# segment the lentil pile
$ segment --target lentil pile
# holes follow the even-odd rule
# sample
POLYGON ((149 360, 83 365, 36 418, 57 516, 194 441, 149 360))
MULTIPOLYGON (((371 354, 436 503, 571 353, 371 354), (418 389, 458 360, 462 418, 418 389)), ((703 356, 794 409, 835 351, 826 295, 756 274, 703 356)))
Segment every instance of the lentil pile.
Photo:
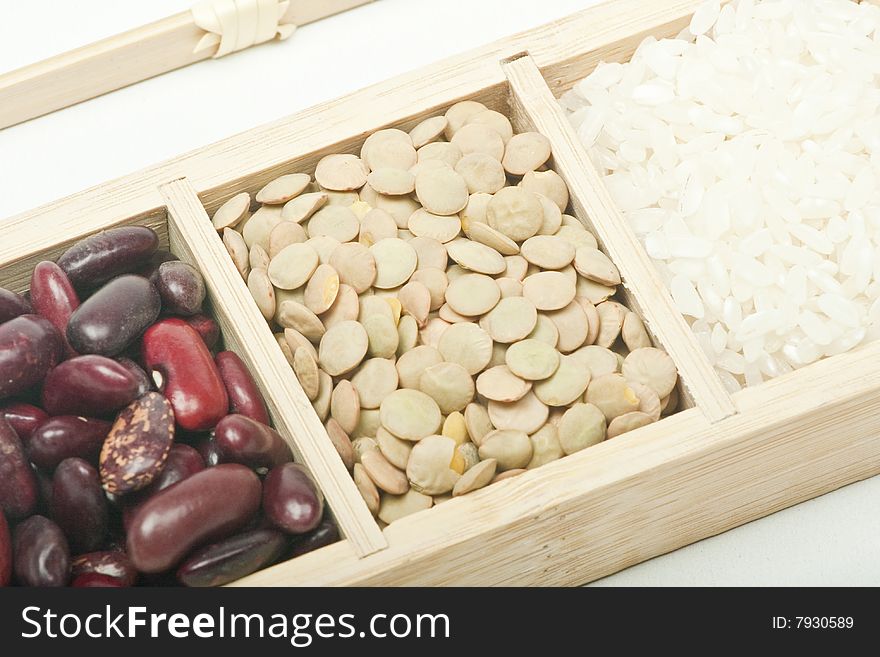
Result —
POLYGON ((548 166, 552 149, 546 137, 534 132, 515 134, 509 119, 477 102, 464 101, 406 131, 386 128, 368 136, 359 154, 333 154, 320 160, 313 175, 292 172, 271 182, 256 194, 257 209, 251 214, 251 198, 245 193, 232 198, 215 212, 212 221, 308 396, 371 511, 384 523, 539 466, 654 421, 677 408, 677 370, 667 353, 654 347, 639 317, 613 298, 621 281, 616 266, 598 249, 595 237, 567 210, 570 195, 564 180, 548 166))

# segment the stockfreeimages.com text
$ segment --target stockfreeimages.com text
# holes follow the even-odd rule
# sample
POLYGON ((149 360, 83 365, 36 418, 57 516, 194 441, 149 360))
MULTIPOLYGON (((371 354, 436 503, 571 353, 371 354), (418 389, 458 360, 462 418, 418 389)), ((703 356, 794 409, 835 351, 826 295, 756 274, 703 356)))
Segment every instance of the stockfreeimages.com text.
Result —
POLYGON ((169 636, 175 638, 264 638, 287 639, 294 647, 307 647, 317 638, 443 638, 450 638, 450 620, 446 614, 373 614, 359 630, 355 614, 262 614, 230 613, 222 606, 214 613, 200 613, 192 616, 182 613, 149 613, 146 606, 132 606, 116 612, 107 604, 103 613, 93 613, 85 616, 69 613, 60 615, 49 609, 33 606, 22 609, 22 616, 26 629, 21 633, 23 638, 49 637, 132 638, 169 636))

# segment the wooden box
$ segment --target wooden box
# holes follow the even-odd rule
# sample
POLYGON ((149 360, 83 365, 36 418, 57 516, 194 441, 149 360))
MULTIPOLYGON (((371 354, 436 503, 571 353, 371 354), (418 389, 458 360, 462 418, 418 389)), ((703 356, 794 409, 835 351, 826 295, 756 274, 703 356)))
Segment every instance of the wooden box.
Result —
POLYGON ((555 99, 602 61, 626 61, 644 36, 670 37, 685 27, 699 0, 614 0, 556 22, 355 93, 4 221, 4 238, 0 243, 0 285, 22 291, 37 260, 56 257, 71 242, 100 229, 121 224, 145 224, 156 228, 180 257, 198 265, 207 277, 210 300, 228 344, 246 359, 266 396, 275 423, 316 478, 345 536, 344 541, 244 578, 243 585, 572 585, 586 582, 880 472, 880 344, 872 343, 730 396, 726 392, 656 274, 646 253, 612 201, 555 99), (553 166, 570 186, 574 214, 592 228, 621 272, 629 299, 679 368, 686 409, 652 425, 401 520, 381 531, 366 507, 206 216, 241 190, 254 193, 273 177, 292 171, 312 171, 319 158, 332 152, 357 152, 367 133, 386 127, 407 128, 463 99, 475 99, 510 116, 516 130, 538 130, 553 142, 553 166))

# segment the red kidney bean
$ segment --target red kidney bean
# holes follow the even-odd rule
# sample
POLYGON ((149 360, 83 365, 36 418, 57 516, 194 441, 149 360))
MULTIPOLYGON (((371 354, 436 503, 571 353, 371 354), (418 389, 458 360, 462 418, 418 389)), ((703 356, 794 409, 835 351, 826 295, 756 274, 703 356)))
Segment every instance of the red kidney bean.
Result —
POLYGON ((197 546, 226 537, 243 527, 259 509, 261 485, 259 480, 252 470, 238 464, 222 464, 202 471, 164 490, 149 500, 138 512, 132 520, 127 538, 127 552, 137 570, 147 573, 163 572, 178 564, 184 556, 197 546))
POLYGON ((70 358, 78 355, 69 344, 66 337, 66 330, 70 317, 80 304, 79 298, 77 294, 64 271, 56 263, 49 261, 44 261, 37 264, 32 273, 30 288, 30 299, 35 313, 46 318, 55 326, 62 338, 64 345, 66 357, 70 358))
POLYGON ((164 489, 205 469, 205 463, 200 453, 192 447, 182 444, 172 444, 164 467, 150 485, 126 498, 126 505, 123 511, 123 521, 126 527, 130 524, 130 520, 147 500, 164 489))
POLYGON ((28 300, 21 295, 4 288, 0 288, 0 324, 4 323, 21 315, 28 314, 33 312, 31 305, 28 300))
POLYGON ((330 519, 325 517, 315 529, 307 534, 302 535, 295 538, 290 551, 288 557, 292 559, 307 553, 334 543, 340 540, 338 529, 334 522, 330 519))
POLYGON ((15 528, 13 553, 15 575, 19 583, 26 586, 57 587, 67 584, 70 574, 70 556, 68 544, 62 530, 52 521, 42 515, 34 515, 21 523, 15 528))
POLYGON ((233 414, 227 416, 220 421, 214 431, 214 438, 221 462, 239 463, 255 469, 265 468, 269 469, 292 460, 292 455, 289 447, 282 437, 273 429, 242 415, 233 414))
POLYGON ((320 523, 323 511, 323 496, 302 466, 292 463, 286 463, 271 470, 264 481, 263 500, 263 509, 269 521, 278 528, 292 534, 301 534, 311 531, 320 523))
POLYGON ((122 588, 123 586, 117 579, 96 573, 85 573, 72 579, 69 586, 73 588, 122 588))
POLYGON ((34 405, 23 402, 12 402, 0 404, 0 417, 4 417, 12 426, 22 441, 28 441, 36 428, 41 424, 49 417, 47 413, 34 405))
POLYGON ((170 404, 160 393, 150 392, 136 400, 120 412, 104 442, 99 459, 101 480, 106 491, 115 495, 123 495, 146 487, 158 476, 165 464, 174 438, 174 414, 170 404))
POLYGON ((62 254, 57 263, 67 275, 74 286, 79 290, 95 287, 119 275, 135 271, 147 263, 157 249, 159 241, 156 233, 151 228, 140 226, 127 226, 104 231, 79 241, 62 254))
POLYGON ((201 548, 187 558, 177 571, 177 578, 180 583, 192 587, 220 586, 236 580, 271 565, 281 554, 288 540, 286 536, 277 530, 267 529, 260 529, 239 534, 201 548))
POLYGON ((0 510, 0 587, 5 587, 9 585, 11 581, 13 560, 12 545, 12 539, 8 523, 2 510, 0 510))
POLYGON ((265 425, 269 425, 270 421, 263 397, 249 371, 239 356, 232 351, 222 351, 215 356, 215 362, 228 394, 230 402, 230 412, 246 416, 265 425))
POLYGON ((0 418, 0 508, 10 520, 20 519, 32 513, 39 499, 39 492, 36 477, 27 460, 24 450, 16 432, 5 419, 0 418))
POLYGON ((177 424, 185 430, 194 431, 203 431, 211 429, 227 414, 229 406, 228 396, 220 375, 208 349, 196 331, 181 319, 167 317, 149 328, 144 335, 142 354, 147 370, 173 407, 177 424))
POLYGON ((190 317, 183 318, 185 322, 197 331, 209 350, 213 350, 217 346, 220 336, 220 329, 214 319, 202 314, 198 314, 190 317))
POLYGON ((89 552, 97 549, 106 537, 108 526, 108 509, 100 479, 96 470, 87 462, 79 458, 70 458, 61 462, 54 473, 51 506, 53 519, 67 536, 69 544, 74 552, 89 552))
POLYGON ((100 576, 117 582, 116 586, 129 587, 135 584, 138 574, 127 555, 119 550, 106 550, 82 554, 74 558, 71 565, 72 586, 76 586, 77 578, 92 576, 100 576))
POLYGON ((82 354, 118 355, 149 326, 158 318, 161 308, 161 302, 158 292, 148 280, 140 276, 129 275, 116 278, 105 285, 83 302, 70 318, 67 329, 67 338, 74 349, 82 354))
POLYGON ((137 382, 137 392, 136 397, 140 397, 153 389, 153 383, 140 365, 130 358, 121 357, 115 360, 133 375, 137 382))
POLYGON ((97 464, 97 458, 105 439, 111 428, 111 422, 98 419, 75 416, 56 416, 48 419, 37 428, 26 444, 28 456, 35 465, 44 470, 53 471, 65 458, 78 457, 97 464))
POLYGON ((51 415, 81 415, 93 417, 103 417, 110 416, 133 401, 138 395, 141 385, 134 374, 119 363, 107 357, 96 355, 86 355, 73 358, 60 364, 49 372, 45 379, 42 396, 43 408, 51 415))
POLYGON ((62 344, 60 335, 53 325, 46 319, 37 315, 25 314, 0 325, 0 399, 21 393, 43 380, 47 372, 59 362, 62 344))
POLYGON ((180 261, 161 263, 156 273, 154 283, 162 299, 163 308, 166 312, 178 315, 192 316, 200 312, 206 295, 206 290, 203 278, 199 271, 191 265, 180 261))
POLYGON ((178 261, 177 257, 169 251, 165 249, 159 249, 154 252, 145 265, 135 272, 135 273, 149 279, 153 282, 152 278, 158 270, 159 266, 165 262, 178 261))

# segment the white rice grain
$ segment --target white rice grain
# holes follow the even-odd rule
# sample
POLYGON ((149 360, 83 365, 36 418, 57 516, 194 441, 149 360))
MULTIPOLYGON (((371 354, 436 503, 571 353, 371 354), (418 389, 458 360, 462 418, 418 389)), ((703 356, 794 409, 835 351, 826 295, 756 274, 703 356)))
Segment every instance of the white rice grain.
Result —
POLYGON ((756 384, 880 336, 880 168, 880 8, 844 0, 733 0, 725 4, 712 0, 697 8, 687 28, 675 39, 646 38, 628 64, 604 63, 560 100, 594 162, 604 172, 606 185, 654 261, 679 311, 687 318, 727 389, 756 384))

